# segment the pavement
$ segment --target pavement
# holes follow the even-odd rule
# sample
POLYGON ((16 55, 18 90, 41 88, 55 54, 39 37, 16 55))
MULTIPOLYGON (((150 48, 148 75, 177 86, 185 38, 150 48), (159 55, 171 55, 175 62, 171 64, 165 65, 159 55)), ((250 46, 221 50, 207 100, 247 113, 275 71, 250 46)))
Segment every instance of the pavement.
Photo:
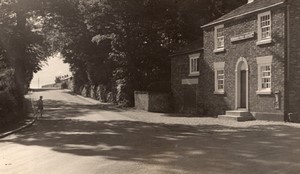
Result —
POLYGON ((95 173, 108 174, 121 174, 125 173, 136 174, 145 173, 153 174, 178 173, 187 174, 191 173, 210 174, 251 174, 255 173, 282 174, 300 173, 300 125, 291 123, 258 121, 242 122, 237 122, 212 118, 187 117, 171 114, 151 113, 129 109, 121 109, 109 104, 103 104, 94 100, 74 95, 67 91, 59 90, 46 90, 33 93, 34 100, 41 95, 44 97, 45 109, 44 117, 40 119, 30 127, 0 140, 0 173, 17 174, 21 173, 36 174, 69 174, 95 173))

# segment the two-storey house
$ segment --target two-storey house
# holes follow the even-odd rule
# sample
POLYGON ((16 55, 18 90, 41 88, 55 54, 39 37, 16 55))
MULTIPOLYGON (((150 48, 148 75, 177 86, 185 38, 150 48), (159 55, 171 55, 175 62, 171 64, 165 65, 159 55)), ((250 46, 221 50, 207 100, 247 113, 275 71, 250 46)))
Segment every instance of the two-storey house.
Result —
MULTIPOLYGON (((197 94, 197 105, 199 114, 211 115, 220 117, 233 119, 241 121, 255 119, 280 120, 286 120, 299 121, 300 115, 300 51, 299 47, 300 45, 300 1, 292 0, 249 0, 248 3, 238 8, 214 21, 207 24, 202 27, 204 32, 203 56, 198 56, 202 53, 196 54, 185 54, 188 59, 189 76, 193 75, 193 57, 198 57, 198 73, 193 76, 197 84, 193 84, 197 94)), ((172 87, 178 85, 174 82, 174 77, 179 77, 172 70, 172 87)), ((174 95, 174 101, 180 101, 179 95, 174 95)), ((173 57, 172 62, 172 69, 177 65, 173 57)), ((182 79, 182 87, 189 85, 182 79)), ((173 93, 179 90, 173 87, 173 93)), ((178 109, 178 103, 173 107, 178 109)))

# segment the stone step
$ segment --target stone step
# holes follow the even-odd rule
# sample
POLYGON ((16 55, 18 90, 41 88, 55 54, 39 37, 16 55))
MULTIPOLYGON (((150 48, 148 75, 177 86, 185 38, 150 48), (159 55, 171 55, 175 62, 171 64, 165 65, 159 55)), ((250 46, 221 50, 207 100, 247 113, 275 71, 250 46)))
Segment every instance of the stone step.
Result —
POLYGON ((226 111, 226 115, 237 116, 251 116, 251 115, 248 111, 238 110, 232 110, 230 111, 226 111))
POLYGON ((219 119, 230 120, 241 122, 244 121, 249 121, 254 120, 254 117, 249 115, 250 116, 243 116, 229 115, 219 115, 218 117, 219 119))

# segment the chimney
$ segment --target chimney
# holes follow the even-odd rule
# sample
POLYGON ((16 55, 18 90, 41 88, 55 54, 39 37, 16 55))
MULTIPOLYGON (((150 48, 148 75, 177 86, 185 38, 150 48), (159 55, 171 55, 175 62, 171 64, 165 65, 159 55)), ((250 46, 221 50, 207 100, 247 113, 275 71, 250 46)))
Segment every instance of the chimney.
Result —
POLYGON ((248 4, 254 2, 254 0, 248 0, 248 4))

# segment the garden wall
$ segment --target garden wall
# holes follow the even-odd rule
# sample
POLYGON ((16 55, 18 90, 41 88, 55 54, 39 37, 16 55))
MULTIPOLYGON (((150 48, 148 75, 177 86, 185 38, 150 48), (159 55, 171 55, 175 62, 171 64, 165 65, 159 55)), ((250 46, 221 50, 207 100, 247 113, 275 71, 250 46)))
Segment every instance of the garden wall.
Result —
POLYGON ((171 111, 170 102, 170 95, 167 93, 148 92, 146 91, 136 91, 134 92, 134 96, 135 108, 138 109, 143 110, 151 112, 169 112, 171 111))

